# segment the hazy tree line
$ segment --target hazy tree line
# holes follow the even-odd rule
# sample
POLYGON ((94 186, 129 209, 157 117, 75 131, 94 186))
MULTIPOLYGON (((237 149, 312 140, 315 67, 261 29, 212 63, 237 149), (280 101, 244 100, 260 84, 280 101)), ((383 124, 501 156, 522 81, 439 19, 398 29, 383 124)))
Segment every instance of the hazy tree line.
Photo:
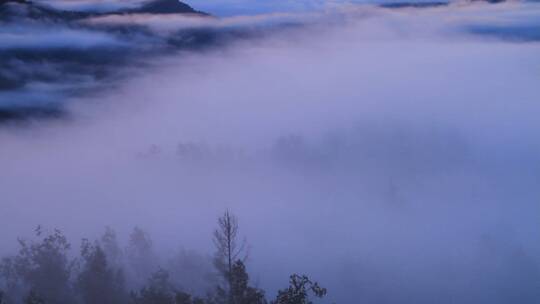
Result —
POLYGON ((252 285, 246 267, 247 252, 245 240, 239 239, 237 218, 227 211, 219 218, 213 236, 215 252, 211 269, 204 269, 204 257, 189 254, 185 252, 174 262, 162 265, 152 249, 152 241, 144 231, 136 227, 131 233, 126 247, 122 248, 119 244, 115 231, 108 228, 98 240, 92 241, 83 238, 79 254, 75 257, 70 257, 71 244, 60 230, 46 233, 39 225, 35 230, 36 240, 31 242, 19 239, 19 249, 17 254, 3 258, 0 264, 0 304, 164 304, 311 304, 310 296, 321 298, 326 294, 326 290, 310 280, 307 276, 291 275, 288 287, 279 291, 276 297, 269 301, 264 290, 252 285), (192 282, 203 281, 209 284, 204 293, 187 290, 172 274, 185 271, 185 278, 192 282))

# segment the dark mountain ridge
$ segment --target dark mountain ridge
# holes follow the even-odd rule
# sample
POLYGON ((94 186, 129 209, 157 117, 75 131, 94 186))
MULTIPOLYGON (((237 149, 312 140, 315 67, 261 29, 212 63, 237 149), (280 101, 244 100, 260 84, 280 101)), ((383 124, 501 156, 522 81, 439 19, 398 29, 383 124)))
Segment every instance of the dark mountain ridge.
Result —
POLYGON ((187 4, 176 0, 156 0, 144 2, 140 7, 132 8, 127 8, 104 12, 94 11, 83 11, 58 9, 48 5, 28 0, 0 0, 0 21, 4 21, 11 20, 18 17, 26 17, 32 19, 43 19, 62 20, 67 21, 99 16, 112 15, 135 14, 186 14, 209 15, 206 13, 198 11, 187 4))
POLYGON ((161 14, 182 13, 202 13, 195 10, 192 7, 185 3, 181 2, 177 0, 154 0, 143 4, 141 7, 133 10, 130 12, 141 13, 161 14))
POLYGON ((87 22, 90 18, 114 15, 145 14, 186 14, 204 16, 209 14, 197 11, 190 6, 177 0, 156 0, 144 2, 138 7, 130 7, 107 12, 70 9, 62 9, 49 5, 45 2, 28 0, 0 0, 0 34, 6 34, 6 40, 0 42, 0 122, 24 119, 28 117, 59 117, 63 112, 63 100, 75 95, 92 94, 99 88, 108 86, 121 75, 122 67, 131 66, 141 66, 140 60, 166 52, 206 43, 207 36, 200 33, 178 33, 178 38, 161 37, 143 26, 133 25, 98 25, 87 22), (117 41, 117 44, 106 43, 83 46, 76 39, 78 33, 106 41, 117 41), (49 89, 37 92, 33 89, 35 84, 49 89), (63 32, 72 33, 64 37, 63 32), (93 85, 87 87, 86 81, 93 85), (145 46, 139 45, 146 42, 145 46))

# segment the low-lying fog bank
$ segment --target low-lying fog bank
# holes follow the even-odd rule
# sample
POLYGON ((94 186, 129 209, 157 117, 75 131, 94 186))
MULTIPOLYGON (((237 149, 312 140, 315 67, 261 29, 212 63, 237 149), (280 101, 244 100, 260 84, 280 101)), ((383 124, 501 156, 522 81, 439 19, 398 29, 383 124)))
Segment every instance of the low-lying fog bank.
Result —
POLYGON ((493 6, 485 4, 397 10, 351 6, 342 9, 337 20, 333 11, 304 27, 292 27, 260 40, 240 40, 225 47, 200 53, 186 51, 152 63, 152 67, 114 89, 70 102, 68 120, 33 122, 24 128, 6 124, 0 131, 1 252, 7 254, 15 250, 17 236, 30 237, 36 224, 62 229, 75 244, 81 237, 97 238, 108 225, 126 238, 133 226, 141 226, 153 237, 155 246, 164 258, 181 247, 206 255, 212 253, 211 237, 216 217, 228 208, 237 215, 250 246, 248 268, 253 279, 273 294, 292 273, 308 273, 328 288, 327 303, 537 303, 540 299, 540 124, 537 116, 540 111, 540 45, 537 40, 515 38, 536 24, 540 11, 534 3, 510 3, 493 6), (514 35, 500 34, 497 28, 514 29, 514 35))

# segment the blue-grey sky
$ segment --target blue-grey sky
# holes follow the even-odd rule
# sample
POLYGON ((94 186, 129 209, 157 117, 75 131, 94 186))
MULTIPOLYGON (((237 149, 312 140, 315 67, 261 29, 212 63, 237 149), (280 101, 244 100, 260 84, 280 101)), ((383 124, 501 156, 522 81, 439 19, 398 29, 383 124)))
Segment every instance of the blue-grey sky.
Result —
POLYGON ((254 14, 278 12, 299 12, 310 11, 323 8, 326 5, 332 1, 320 0, 193 0, 188 2, 198 9, 209 12, 213 14, 225 16, 245 14, 250 15, 254 14))

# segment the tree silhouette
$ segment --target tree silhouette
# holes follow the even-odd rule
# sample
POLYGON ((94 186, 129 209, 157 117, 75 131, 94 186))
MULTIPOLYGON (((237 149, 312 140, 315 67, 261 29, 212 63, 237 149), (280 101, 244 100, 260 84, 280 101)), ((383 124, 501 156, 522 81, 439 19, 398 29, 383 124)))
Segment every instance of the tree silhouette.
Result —
POLYGON ((19 239, 20 249, 18 254, 14 259, 14 267, 16 274, 20 279, 35 295, 39 295, 39 298, 48 303, 63 304, 71 304, 75 302, 72 288, 70 282, 72 268, 73 264, 68 258, 68 253, 70 245, 65 236, 58 230, 42 238, 43 231, 40 226, 35 231, 37 237, 42 239, 38 242, 28 243, 19 239))
POLYGON ((31 290, 26 297, 24 301, 24 304, 45 304, 45 302, 35 291, 31 290))
POLYGON ((246 271, 246 268, 244 264, 241 260, 237 260, 233 265, 231 275, 231 296, 233 303, 238 304, 265 304, 266 302, 264 294, 262 290, 249 286, 249 276, 246 271))
POLYGON ((104 234, 101 237, 100 242, 101 248, 105 254, 107 258, 108 264, 113 267, 120 267, 121 261, 123 256, 121 248, 118 242, 117 236, 115 231, 111 227, 106 227, 104 234))
POLYGON ((132 285, 142 285, 157 269, 158 261, 157 263, 157 258, 153 251, 152 242, 150 238, 142 229, 135 227, 130 235, 129 242, 126 251, 126 258, 131 271, 133 272, 130 277, 133 279, 132 285))
POLYGON ((312 304, 313 302, 309 300, 309 295, 310 291, 315 297, 321 298, 325 296, 327 292, 326 288, 322 288, 317 282, 312 282, 308 277, 304 275, 300 276, 296 274, 290 275, 290 285, 287 289, 279 290, 276 300, 271 303, 274 304, 312 304))
POLYGON ((91 245, 87 240, 83 240, 81 251, 81 256, 83 260, 83 264, 82 269, 78 276, 77 286, 83 303, 90 304, 98 303, 103 304, 115 304, 125 302, 126 294, 124 287, 124 280, 122 270, 115 270, 110 267, 107 262, 107 258, 104 252, 99 245, 91 245))
POLYGON ((193 297, 189 294, 184 292, 176 292, 175 299, 175 304, 205 304, 204 300, 200 298, 196 297, 192 298, 193 297))
POLYGON ((1 260, 0 266, 0 270, 1 282, 3 283, 4 291, 2 291, 2 296, 3 304, 10 303, 23 302, 22 295, 27 291, 25 287, 22 279, 19 275, 18 270, 15 263, 16 257, 6 257, 1 260))
POLYGON ((246 244, 245 240, 238 244, 238 232, 239 230, 237 218, 227 210, 222 216, 218 218, 218 228, 214 231, 213 240, 216 248, 216 252, 214 258, 214 265, 226 283, 227 287, 225 288, 218 286, 218 298, 227 299, 225 302, 232 304, 235 304, 232 290, 233 280, 231 275, 233 271, 233 263, 238 260, 243 261, 247 260, 246 244))
POLYGON ((138 304, 175 304, 175 291, 172 285, 169 280, 169 276, 168 272, 162 269, 160 269, 152 275, 149 279, 146 286, 145 286, 137 293, 132 293, 131 297, 133 303, 138 304))
MULTIPOLYGON (((29 242, 19 239, 20 249, 16 255, 3 258, 0 264, 0 304, 16 303, 29 304, 268 304, 263 290, 250 285, 250 280, 245 263, 247 257, 245 240, 238 242, 238 219, 227 210, 218 220, 218 226, 213 235, 216 252, 214 256, 214 265, 218 271, 211 272, 213 276, 212 285, 219 282, 213 291, 205 290, 208 295, 203 299, 181 290, 178 286, 186 286, 177 278, 172 280, 167 270, 156 267, 159 263, 152 249, 152 242, 145 232, 136 227, 131 234, 126 251, 122 254, 114 231, 108 227, 103 237, 92 243, 83 238, 79 258, 74 260, 69 259, 70 243, 58 229, 46 234, 40 226, 35 230, 37 240, 29 242), (121 265, 129 265, 133 269, 129 274, 132 280, 140 280, 140 286, 124 284, 124 273, 121 265), (130 286, 134 291, 128 292, 126 286, 130 286), (220 277, 221 281, 214 277, 220 277)), ((308 296, 321 298, 326 295, 326 290, 307 277, 294 274, 290 278, 290 287, 279 291, 275 300, 270 304, 312 304, 308 296)), ((179 275, 183 272, 186 279, 193 277, 192 281, 203 282, 196 276, 205 276, 208 272, 205 267, 211 267, 209 258, 183 253, 167 265, 179 275)), ((196 288, 190 290, 202 290, 196 288)))

